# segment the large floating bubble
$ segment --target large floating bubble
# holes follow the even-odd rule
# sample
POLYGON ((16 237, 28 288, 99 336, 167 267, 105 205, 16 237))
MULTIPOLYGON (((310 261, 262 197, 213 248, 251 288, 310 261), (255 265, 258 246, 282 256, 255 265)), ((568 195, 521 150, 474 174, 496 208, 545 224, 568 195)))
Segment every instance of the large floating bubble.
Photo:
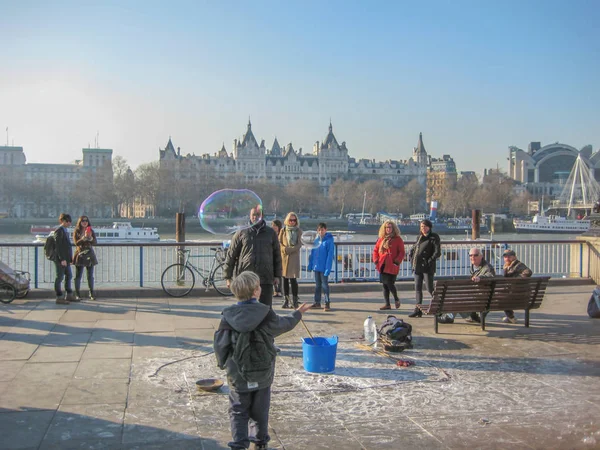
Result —
POLYGON ((215 192, 205 199, 201 205, 198 215, 202 227, 207 231, 214 234, 232 234, 237 231, 251 226, 250 221, 250 210, 258 208, 262 211, 262 202, 260 198, 257 194, 250 190, 244 189, 224 189, 215 192))
POLYGON ((309 250, 315 248, 316 248, 321 244, 321 240, 317 240, 318 236, 318 235, 317 231, 304 231, 302 234, 301 240, 304 247, 309 250))

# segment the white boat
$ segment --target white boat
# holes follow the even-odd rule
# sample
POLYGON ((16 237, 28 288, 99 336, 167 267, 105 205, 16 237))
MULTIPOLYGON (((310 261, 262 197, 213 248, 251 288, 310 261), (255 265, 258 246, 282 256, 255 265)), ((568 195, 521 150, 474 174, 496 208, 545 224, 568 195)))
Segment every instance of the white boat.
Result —
MULTIPOLYGON (((133 227, 130 222, 113 222, 113 226, 92 227, 96 235, 98 243, 116 243, 139 242, 155 242, 160 240, 157 228, 143 227, 133 227)), ((37 234, 35 242, 45 242, 49 234, 37 234)), ((69 235, 73 235, 74 227, 68 228, 69 235)))
POLYGON ((531 221, 513 219, 513 224, 517 233, 555 233, 574 234, 587 232, 590 227, 590 220, 577 220, 569 219, 555 215, 542 215, 536 214, 531 221))

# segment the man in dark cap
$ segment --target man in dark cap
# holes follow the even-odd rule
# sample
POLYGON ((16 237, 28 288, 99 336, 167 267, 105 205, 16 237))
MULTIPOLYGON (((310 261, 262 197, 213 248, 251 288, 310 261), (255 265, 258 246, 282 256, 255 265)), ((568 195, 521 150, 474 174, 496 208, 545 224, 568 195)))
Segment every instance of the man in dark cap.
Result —
MULTIPOLYGON (((520 277, 524 278, 532 276, 532 271, 523 263, 516 258, 516 254, 514 250, 508 249, 503 252, 504 264, 503 269, 505 277, 511 277, 513 278, 520 277)), ((513 310, 504 310, 506 316, 501 320, 506 323, 516 323, 517 321, 513 310)))

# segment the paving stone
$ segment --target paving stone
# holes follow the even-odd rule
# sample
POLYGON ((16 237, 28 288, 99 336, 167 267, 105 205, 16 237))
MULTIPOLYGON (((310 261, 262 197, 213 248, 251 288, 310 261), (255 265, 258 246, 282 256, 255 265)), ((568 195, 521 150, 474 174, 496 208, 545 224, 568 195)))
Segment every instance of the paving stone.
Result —
POLYGON ((3 336, 2 341, 0 341, 0 361, 15 360, 28 360, 36 351, 39 345, 38 343, 22 342, 7 340, 7 336, 3 336))
POLYGON ((126 412, 123 439, 123 444, 167 442, 174 440, 199 439, 198 431, 191 408, 162 409, 154 408, 150 409, 144 408, 129 407, 126 412))
POLYGON ((127 395, 129 379, 100 379, 92 378, 90 379, 74 379, 69 386, 60 404, 64 405, 91 404, 97 403, 112 404, 124 404, 127 399, 127 395))
POLYGON ((128 344, 99 344, 91 343, 93 344, 88 344, 81 358, 82 360, 89 359, 97 359, 118 358, 131 359, 132 355, 132 346, 128 344))
POLYGON ((46 383, 52 384, 58 381, 66 380, 67 382, 72 379, 78 364, 77 362, 27 362, 22 368, 18 375, 18 380, 40 385, 46 383))
POLYGON ((135 328, 135 319, 122 319, 112 317, 114 318, 104 319, 98 320, 95 325, 96 329, 104 329, 114 331, 114 330, 123 331, 133 331, 135 328))
POLYGON ((69 384, 70 380, 66 378, 56 380, 52 383, 42 383, 34 384, 26 380, 13 379, 0 397, 0 407, 4 409, 19 411, 48 410, 53 410, 57 409, 69 384))
POLYGON ((93 404, 89 405, 65 405, 61 406, 54 417, 42 442, 41 449, 77 449, 82 448, 107 449, 120 447, 122 438, 125 404, 93 404))
POLYGON ((72 347, 51 347, 42 345, 38 347, 37 351, 31 356, 30 361, 33 362, 66 362, 79 361, 86 347, 82 346, 72 347))
POLYGON ((12 361, 0 361, 0 370, 1 378, 3 382, 8 382, 15 378, 17 374, 22 368, 25 365, 26 361, 22 360, 18 360, 12 361))
POLYGON ((14 411, 14 412, 2 410, 0 414, 0 435, 2 438, 0 442, 0 449, 22 449, 26 450, 38 448, 49 425, 54 417, 55 411, 14 411))
POLYGON ((74 375, 75 378, 121 379, 125 379, 129 377, 130 373, 131 363, 130 359, 82 359, 77 368, 74 375))
POLYGON ((124 344, 131 345, 134 341, 134 332, 130 331, 112 330, 100 329, 94 331, 91 336, 90 343, 93 344, 124 344))

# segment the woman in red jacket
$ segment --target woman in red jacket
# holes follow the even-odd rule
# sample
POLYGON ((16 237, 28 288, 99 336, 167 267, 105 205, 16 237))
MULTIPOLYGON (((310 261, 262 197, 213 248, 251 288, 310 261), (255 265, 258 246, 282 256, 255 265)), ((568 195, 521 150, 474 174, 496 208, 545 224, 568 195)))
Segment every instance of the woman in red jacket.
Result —
POLYGON ((404 243, 401 237, 398 226, 392 221, 386 221, 381 226, 379 230, 378 239, 375 245, 372 258, 377 270, 380 274, 380 281, 383 286, 385 305, 379 308, 382 310, 387 310, 391 309, 390 302, 390 291, 394 297, 396 310, 400 307, 400 302, 395 285, 396 277, 399 272, 400 265, 404 259, 405 253, 404 243))

